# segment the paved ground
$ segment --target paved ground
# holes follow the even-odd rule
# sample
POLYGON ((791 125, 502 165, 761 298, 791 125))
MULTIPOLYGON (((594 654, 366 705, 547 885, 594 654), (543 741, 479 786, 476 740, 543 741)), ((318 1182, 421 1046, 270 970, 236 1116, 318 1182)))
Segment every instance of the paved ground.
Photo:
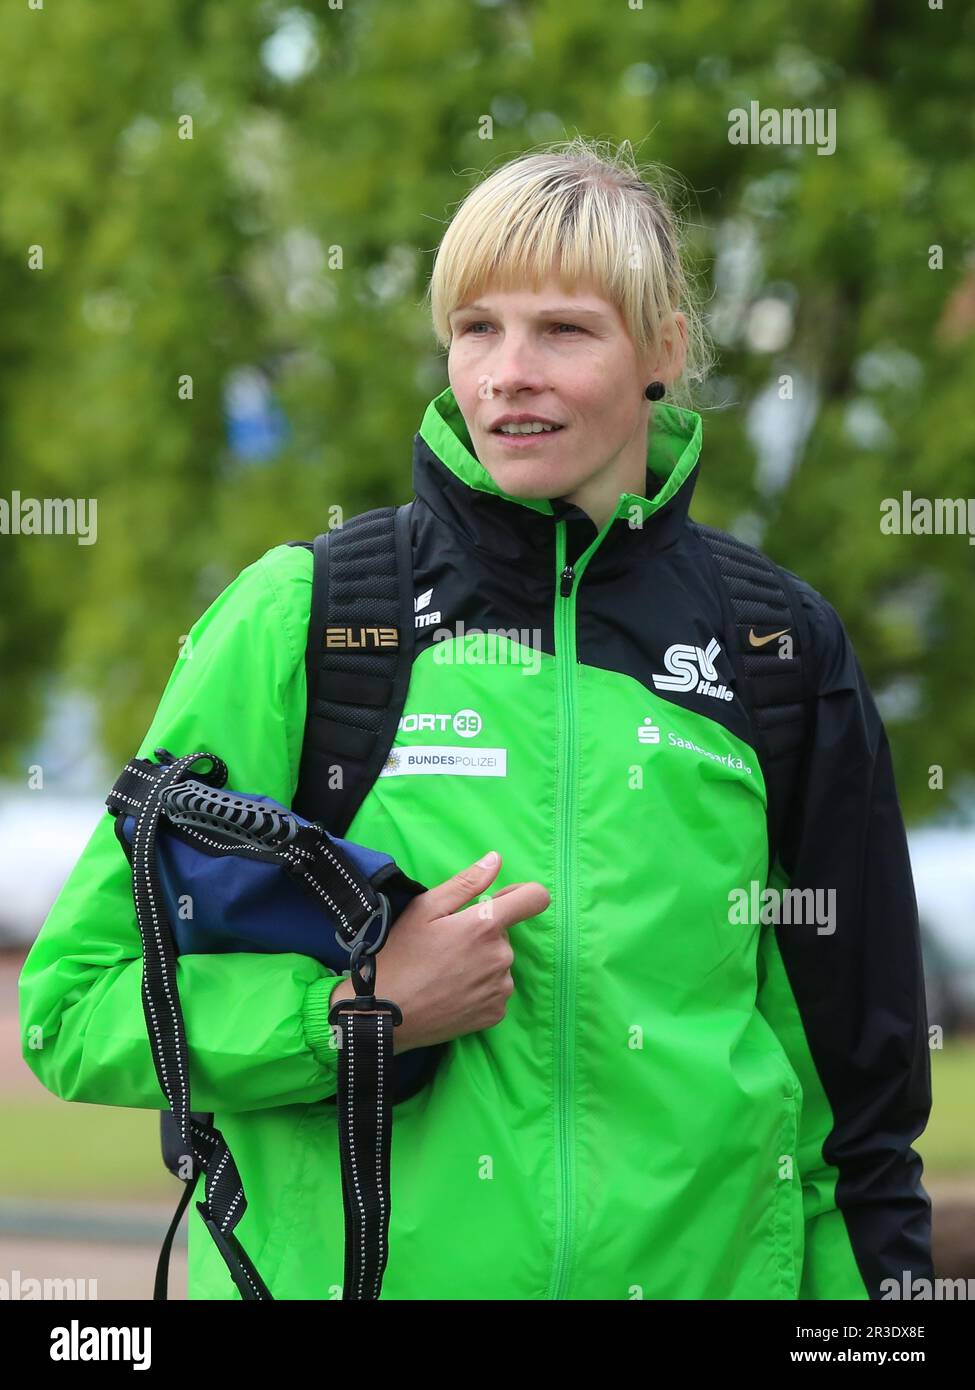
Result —
MULTIPOLYGON (((0 1277, 12 1288, 18 1280, 22 1289, 26 1279, 51 1280, 72 1279, 74 1297, 92 1299, 151 1300, 160 1245, 167 1226, 163 1223, 158 1245, 134 1245, 0 1236, 0 1277)), ((174 1250, 170 1259, 169 1296, 172 1301, 185 1300, 187 1280, 185 1251, 174 1250)), ((48 1285, 48 1297, 55 1297, 61 1285, 48 1285)))
MULTIPOLYGON (((127 1244, 0 1235, 0 1279, 23 1286, 25 1279, 75 1279, 75 1297, 151 1301, 159 1248, 167 1223, 161 1221, 159 1242, 151 1245, 127 1244)), ((975 1204, 953 1209, 935 1199, 935 1270, 940 1277, 975 1280, 975 1204)), ((187 1299, 187 1271, 185 1250, 174 1250, 170 1261, 169 1300, 187 1299)))

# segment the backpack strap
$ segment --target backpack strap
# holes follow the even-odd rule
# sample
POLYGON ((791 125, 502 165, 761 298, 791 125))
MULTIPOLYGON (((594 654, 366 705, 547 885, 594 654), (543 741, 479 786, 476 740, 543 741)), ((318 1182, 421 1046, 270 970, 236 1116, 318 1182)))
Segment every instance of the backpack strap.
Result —
POLYGON ((688 525, 703 543, 722 582, 719 586, 725 608, 727 629, 737 634, 729 655, 738 676, 740 692, 751 717, 758 752, 766 784, 770 873, 785 835, 808 744, 812 721, 813 692, 810 687, 810 660, 804 658, 810 648, 811 636, 802 603, 789 574, 757 549, 729 533, 689 520, 688 525), (773 634, 788 635, 788 646, 771 641, 756 645, 753 639, 773 634))
POLYGON ((314 557, 312 598, 306 655, 308 708, 298 782, 291 806, 308 820, 320 820, 330 833, 342 838, 381 769, 393 744, 409 686, 414 649, 412 545, 410 530, 412 503, 367 511, 309 542, 288 542, 312 549, 314 557))

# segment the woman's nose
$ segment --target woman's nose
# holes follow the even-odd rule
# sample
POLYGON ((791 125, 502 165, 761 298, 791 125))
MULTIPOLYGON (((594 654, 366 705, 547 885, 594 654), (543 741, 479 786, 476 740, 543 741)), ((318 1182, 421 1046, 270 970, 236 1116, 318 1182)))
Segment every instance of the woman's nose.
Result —
POLYGON ((497 347, 487 372, 493 392, 497 394, 507 395, 528 387, 536 389, 544 384, 540 363, 534 349, 523 341, 516 343, 507 341, 497 347))

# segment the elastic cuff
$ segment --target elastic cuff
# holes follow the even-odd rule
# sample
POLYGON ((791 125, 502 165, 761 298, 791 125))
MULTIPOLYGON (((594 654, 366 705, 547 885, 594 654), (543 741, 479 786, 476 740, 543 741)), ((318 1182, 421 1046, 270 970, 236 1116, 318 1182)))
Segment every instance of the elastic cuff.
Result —
POLYGON ((308 985, 302 1009, 302 1019, 305 1041, 320 1063, 329 1069, 333 1077, 336 1069, 338 1048, 332 1042, 333 1030, 328 1020, 332 991, 348 977, 344 973, 320 978, 308 985))

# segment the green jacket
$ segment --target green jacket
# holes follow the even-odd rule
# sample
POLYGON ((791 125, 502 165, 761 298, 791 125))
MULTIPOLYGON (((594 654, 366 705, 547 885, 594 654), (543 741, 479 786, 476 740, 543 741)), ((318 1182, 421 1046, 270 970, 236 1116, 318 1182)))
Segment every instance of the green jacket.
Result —
MULTIPOLYGON (((914 893, 885 732, 836 610, 798 580, 813 635, 818 696, 814 752, 790 839, 769 875, 765 783, 736 676, 726 599, 686 511, 700 469, 701 418, 658 405, 650 438, 645 495, 625 494, 603 529, 563 500, 522 501, 503 494, 477 459, 450 390, 430 402, 413 445, 416 650, 406 705, 390 758, 345 834, 389 854, 416 880, 432 887, 493 847, 505 856, 496 884, 538 879, 552 894, 547 911, 510 929, 515 989, 498 1026, 451 1041, 430 1084, 394 1109, 389 1247, 383 1299, 714 1299, 879 1298, 884 1277, 930 1276, 930 1206, 912 1145, 930 1110, 930 1068, 914 893), (836 890, 832 925, 771 925, 733 907, 743 894, 792 884, 836 890)), ((326 1012, 337 977, 308 956, 243 954, 184 955, 177 964, 196 1110, 212 1110, 237 1162, 249 1205, 236 1233, 276 1298, 340 1298, 345 1233, 335 1112, 336 1058, 326 1012)), ((137 755, 211 749, 229 763, 229 786, 291 803, 297 780, 306 707, 305 654, 312 557, 302 546, 277 545, 244 570, 195 623, 137 755)), ((106 810, 27 957, 20 984, 25 1058, 45 1087, 69 1101, 164 1109, 150 1053, 141 997, 141 955, 128 866, 106 810)), ((190 1206, 190 1297, 238 1298, 212 1240, 190 1206)))

